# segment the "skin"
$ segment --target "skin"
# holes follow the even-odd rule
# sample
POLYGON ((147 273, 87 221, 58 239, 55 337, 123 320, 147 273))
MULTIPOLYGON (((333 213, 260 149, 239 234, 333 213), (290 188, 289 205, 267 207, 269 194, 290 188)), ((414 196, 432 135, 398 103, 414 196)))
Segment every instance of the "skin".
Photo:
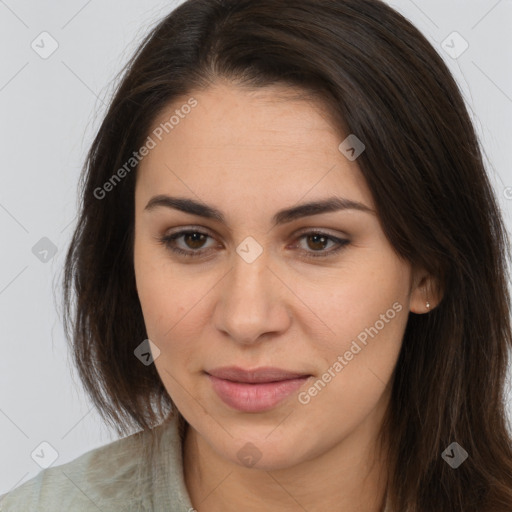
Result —
MULTIPOLYGON (((424 314, 431 277, 398 257, 383 233, 370 192, 356 162, 349 161, 337 148, 347 135, 336 129, 319 102, 291 95, 293 91, 276 86, 252 90, 221 82, 174 102, 154 121, 154 130, 192 96, 199 103, 142 161, 137 174, 134 259, 137 288, 149 337, 161 352, 154 364, 173 402, 189 424, 184 445, 184 478, 195 510, 206 511, 379 511, 383 504, 387 478, 385 456, 377 449, 376 440, 389 399, 392 375, 397 361, 409 312, 424 314), (346 351, 361 332, 372 326, 397 302, 402 308, 307 405, 299 402, 296 392, 273 409, 259 413, 238 412, 223 403, 213 390, 204 370, 233 365, 248 369, 273 366, 314 376, 298 391, 307 390, 346 351), (335 195, 357 201, 373 209, 373 214, 351 209, 314 215, 274 227, 270 219, 279 210, 335 195), (144 210, 151 198, 161 194, 190 198, 212 205, 223 212, 228 224, 164 207, 144 210), (183 236, 174 243, 183 250, 206 252, 195 259, 175 254, 157 238, 186 228, 206 233, 210 238, 196 240, 183 236), (236 249, 250 235, 259 243, 264 252, 250 264, 237 254, 236 249), (329 238, 324 243, 302 234, 313 229, 350 242, 335 255, 313 258, 307 254, 327 254, 338 246, 329 238), (252 442, 261 458, 253 465, 244 464, 237 455, 252 442)), ((428 295, 432 310, 437 301, 428 295)))

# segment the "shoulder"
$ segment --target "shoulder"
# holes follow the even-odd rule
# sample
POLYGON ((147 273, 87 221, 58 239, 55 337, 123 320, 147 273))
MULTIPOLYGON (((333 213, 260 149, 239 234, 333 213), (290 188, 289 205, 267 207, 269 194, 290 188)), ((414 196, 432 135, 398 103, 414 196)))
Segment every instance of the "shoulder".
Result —
POLYGON ((143 484, 150 476, 147 466, 142 463, 144 443, 148 435, 146 432, 139 432, 88 452, 70 462, 57 466, 52 466, 43 470, 35 477, 8 493, 0 496, 0 512, 53 512, 66 511, 80 512, 99 510, 103 512, 132 511, 144 511, 143 500, 143 484))

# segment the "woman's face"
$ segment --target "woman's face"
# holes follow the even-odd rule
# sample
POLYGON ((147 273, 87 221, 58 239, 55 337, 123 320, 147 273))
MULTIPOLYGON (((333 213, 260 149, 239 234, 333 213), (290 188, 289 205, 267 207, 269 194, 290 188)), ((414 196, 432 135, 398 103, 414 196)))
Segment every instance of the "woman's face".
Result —
POLYGON ((142 160, 137 175, 134 261, 137 287, 149 338, 159 348, 155 366, 172 400, 193 429, 218 454, 231 462, 269 469, 289 467, 332 450, 350 437, 355 442, 364 434, 377 432, 389 399, 390 381, 398 356, 409 311, 423 312, 424 297, 409 264, 399 259, 385 237, 374 210, 374 202, 355 160, 351 162, 338 148, 347 135, 341 137, 316 103, 283 97, 284 90, 273 87, 250 91, 219 83, 215 86, 174 103, 154 124, 148 140, 149 154, 142 160), (210 375, 227 366, 249 371, 270 367, 291 373, 226 373, 215 379, 210 375), (347 208, 302 208, 305 204, 322 202, 335 199, 347 208), (181 211, 194 204, 195 213, 181 211), (169 236, 167 245, 158 240, 169 236))

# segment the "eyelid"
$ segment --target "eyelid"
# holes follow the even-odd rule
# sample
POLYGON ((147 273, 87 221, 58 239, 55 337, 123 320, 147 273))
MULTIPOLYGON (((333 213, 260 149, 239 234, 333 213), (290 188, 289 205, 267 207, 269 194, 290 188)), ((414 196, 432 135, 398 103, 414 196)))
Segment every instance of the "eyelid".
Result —
MULTIPOLYGON (((349 238, 349 235, 345 233, 339 234, 333 234, 330 229, 325 228, 305 227, 293 233, 292 237, 296 238, 305 234, 316 234, 327 235, 335 239, 339 239, 344 237, 349 238)), ((216 239, 216 235, 214 235, 210 229, 203 226, 195 225, 188 226, 176 228, 174 230, 166 231, 163 236, 167 237, 171 236, 175 234, 185 234, 189 232, 196 232, 202 234, 208 235, 212 238, 216 239)))
MULTIPOLYGON (((190 249, 186 250, 176 247, 171 246, 173 242, 188 234, 195 234, 204 235, 216 241, 216 237, 210 234, 210 230, 201 226, 190 226, 186 227, 181 227, 166 233, 160 237, 155 237, 160 244, 176 255, 191 259, 198 259, 203 258, 205 253, 209 253, 214 247, 203 249, 194 250, 190 249)), ((347 238, 341 238, 330 233, 328 229, 310 227, 301 229, 293 235, 294 239, 292 247, 295 248, 304 236, 322 236, 335 243, 336 248, 328 250, 312 251, 300 250, 303 254, 303 259, 327 259, 342 251, 352 241, 347 238)))
POLYGON ((339 233, 333 234, 330 229, 324 228, 306 227, 308 228, 303 228, 294 233, 293 235, 295 238, 303 235, 304 234, 313 234, 317 233, 323 235, 327 235, 335 239, 340 239, 344 237, 349 238, 348 234, 344 233, 339 233))

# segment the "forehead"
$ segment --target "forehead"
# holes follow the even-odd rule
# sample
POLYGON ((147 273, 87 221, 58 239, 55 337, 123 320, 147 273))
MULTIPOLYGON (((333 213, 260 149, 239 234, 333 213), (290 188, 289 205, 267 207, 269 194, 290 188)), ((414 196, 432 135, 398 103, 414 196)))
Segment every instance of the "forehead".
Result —
POLYGON ((294 203, 308 193, 308 199, 322 198, 338 189, 341 194, 372 206, 372 199, 356 162, 351 162, 342 155, 338 148, 345 136, 333 122, 322 103, 299 91, 282 87, 269 87, 257 89, 248 89, 226 84, 220 84, 178 99, 162 111, 151 127, 150 135, 156 145, 142 161, 138 169, 137 186, 139 193, 169 193, 179 188, 180 192, 208 197, 215 194, 220 201, 246 194, 264 196, 275 194, 294 203))

